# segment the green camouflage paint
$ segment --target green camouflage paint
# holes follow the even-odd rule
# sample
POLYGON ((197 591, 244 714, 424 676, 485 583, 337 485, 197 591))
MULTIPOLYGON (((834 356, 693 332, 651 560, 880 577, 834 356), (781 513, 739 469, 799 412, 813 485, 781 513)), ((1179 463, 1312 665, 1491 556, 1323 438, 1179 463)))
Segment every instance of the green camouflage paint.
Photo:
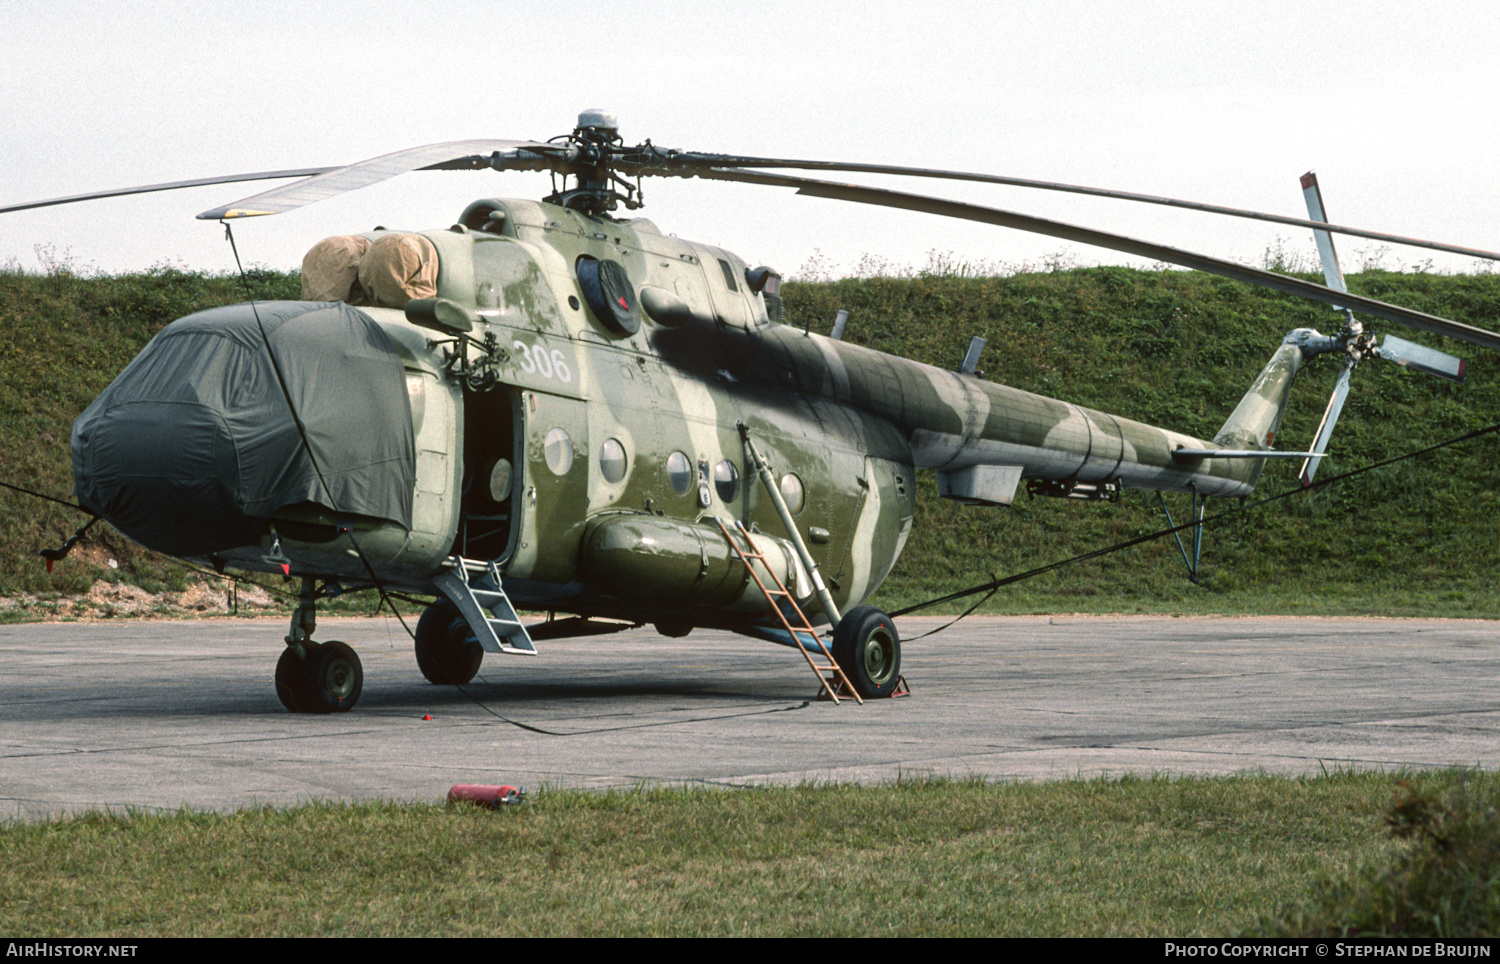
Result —
MULTIPOLYGON (((365 541, 418 590, 450 551, 462 551, 473 527, 472 492, 482 473, 461 454, 511 444, 515 484, 491 523, 508 533, 493 540, 515 596, 569 611, 714 623, 717 612, 746 606, 746 575, 730 565, 711 518, 739 519, 784 546, 782 525, 749 471, 735 425, 743 420, 779 480, 793 474, 805 498, 793 517, 841 608, 866 600, 890 571, 911 529, 917 469, 952 471, 975 465, 1020 466, 1023 478, 1238 496, 1251 491, 1262 461, 1173 457, 1175 448, 1265 448, 1279 425, 1302 354, 1290 344, 1280 348, 1212 442, 770 322, 763 297, 748 291, 745 262, 729 252, 662 235, 649 221, 615 222, 532 201, 491 200, 498 231, 464 228, 423 232, 440 252, 439 295, 477 310, 484 329, 496 335, 500 406, 475 406, 445 374, 442 340, 390 309, 368 309, 401 347, 413 392, 420 393, 416 532, 373 521, 365 541), (645 314, 639 332, 622 335, 593 316, 574 268, 582 256, 620 263, 636 292, 648 285, 679 298, 690 320, 658 325, 645 314), (558 432, 565 433, 571 460, 555 458, 558 432), (607 446, 624 457, 611 463, 612 480, 601 461, 607 446), (732 486, 714 475, 726 462, 738 477, 732 486), (687 477, 668 470, 672 461, 690 466, 687 477)), ((357 575, 353 562, 330 546, 331 569, 357 575)), ((805 575, 788 562, 782 576, 805 588, 805 575)))

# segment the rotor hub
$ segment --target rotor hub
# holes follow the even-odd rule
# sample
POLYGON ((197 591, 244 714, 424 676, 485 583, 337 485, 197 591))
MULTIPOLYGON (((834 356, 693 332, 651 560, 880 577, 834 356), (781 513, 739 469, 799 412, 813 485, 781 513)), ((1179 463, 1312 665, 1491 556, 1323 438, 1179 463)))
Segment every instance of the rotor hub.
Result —
POLYGON ((615 114, 599 109, 590 109, 579 113, 577 126, 565 139, 574 152, 571 168, 562 172, 554 167, 554 172, 575 178, 575 187, 557 190, 545 200, 597 217, 616 209, 622 202, 628 210, 641 207, 639 176, 634 185, 620 178, 615 169, 617 159, 624 151, 615 114), (616 187, 623 187, 623 193, 616 187))
POLYGON ((598 109, 591 109, 580 112, 573 136, 582 141, 594 143, 612 143, 620 141, 617 116, 612 113, 598 109))

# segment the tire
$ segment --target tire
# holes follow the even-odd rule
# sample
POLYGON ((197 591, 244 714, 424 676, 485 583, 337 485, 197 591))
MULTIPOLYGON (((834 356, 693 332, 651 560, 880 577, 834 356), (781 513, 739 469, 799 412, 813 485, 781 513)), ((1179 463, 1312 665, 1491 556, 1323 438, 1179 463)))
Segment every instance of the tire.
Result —
POLYGON ((317 713, 346 712, 356 704, 362 692, 363 675, 361 662, 353 649, 343 642, 329 641, 310 649, 304 666, 302 698, 306 711, 317 713))
POLYGON ((900 637, 889 616, 872 606, 858 606, 845 613, 834 632, 832 652, 835 659, 861 697, 869 699, 888 698, 895 692, 900 674, 900 637))
POLYGON ((483 649, 454 605, 445 601, 428 607, 419 619, 415 633, 415 653, 419 668, 426 679, 437 685, 462 685, 470 682, 479 671, 484 655, 483 649))
POLYGON ((276 693, 283 706, 294 714, 306 711, 303 699, 303 679, 305 664, 303 658, 291 647, 287 645, 278 661, 274 676, 276 693))

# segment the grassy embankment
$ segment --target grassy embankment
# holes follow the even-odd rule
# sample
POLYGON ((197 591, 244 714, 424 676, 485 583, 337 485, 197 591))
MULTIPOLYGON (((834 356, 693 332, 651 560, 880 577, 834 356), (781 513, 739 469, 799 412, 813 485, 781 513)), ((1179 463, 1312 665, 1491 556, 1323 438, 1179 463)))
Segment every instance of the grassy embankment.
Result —
MULTIPOLYGON (((825 331, 838 307, 852 311, 848 340, 941 365, 956 365, 973 333, 989 341, 981 366, 993 380, 1205 437, 1213 435, 1286 330, 1301 326, 1336 329, 1338 318, 1325 308, 1215 278, 1182 272, 1094 268, 975 278, 940 273, 786 285, 789 322, 825 331)), ((1213 524, 1205 541, 1205 586, 1192 586, 1170 538, 1004 589, 987 611, 1235 612, 1500 617, 1496 586, 1499 437, 1492 435, 1213 524)), ((155 331, 177 316, 244 297, 239 280, 160 269, 140 275, 80 278, 60 268, 45 274, 0 273, 0 478, 67 498, 71 489, 68 437, 72 420, 155 331)), ((918 520, 904 557, 876 601, 889 608, 1084 552, 1161 528, 1164 521, 1150 494, 1131 492, 1116 506, 1022 497, 1011 509, 979 510, 946 503, 923 477, 918 520)), ((1376 361, 1362 365, 1321 475, 1326 477, 1500 421, 1498 360, 1482 350, 1444 345, 1470 358, 1469 383, 1460 387, 1376 361)), ((49 578, 34 552, 64 539, 80 521, 74 512, 0 490, 0 594, 43 593, 42 608, 67 610, 66 594, 80 593, 100 578, 134 583, 153 591, 182 588, 196 576, 100 530, 49 578)), ((1350 276, 1353 291, 1485 327, 1500 325, 1500 275, 1450 276, 1370 271, 1350 276)), ((1284 448, 1308 444, 1330 389, 1337 363, 1323 358, 1301 377, 1280 439, 1284 448)), ((296 297, 296 275, 261 270, 252 279, 259 297, 296 297)), ((1261 495, 1294 487, 1295 462, 1268 469, 1261 495)), ((1187 499, 1177 496, 1171 504, 1180 522, 1187 499)))

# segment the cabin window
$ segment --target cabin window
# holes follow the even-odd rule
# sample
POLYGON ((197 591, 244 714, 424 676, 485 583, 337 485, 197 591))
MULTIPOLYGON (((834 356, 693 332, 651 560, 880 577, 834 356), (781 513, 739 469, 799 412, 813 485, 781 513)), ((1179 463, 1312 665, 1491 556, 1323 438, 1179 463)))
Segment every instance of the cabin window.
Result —
POLYGON ((802 481, 794 474, 786 474, 780 481, 779 490, 789 512, 794 515, 801 511, 805 502, 805 493, 802 481))
POLYGON ((555 427, 548 432, 544 444, 544 456, 549 469, 558 476, 565 475, 571 467, 574 456, 574 451, 570 436, 563 428, 555 427))
POLYGON ((731 503, 737 498, 739 478, 738 471, 734 464, 727 460, 723 460, 715 467, 714 478, 715 489, 720 500, 725 503, 731 503))
POLYGON ((726 259, 717 259, 722 271, 726 286, 730 292, 738 292, 738 288, 735 277, 735 272, 726 259))
POLYGON ((616 439, 610 438, 605 441, 600 449, 600 466, 601 472, 606 480, 611 483, 619 483, 625 476, 628 465, 627 455, 623 444, 616 439))
POLYGON ((679 451, 674 451, 668 456, 666 468, 669 482, 674 492, 679 495, 685 495, 689 493, 693 484, 693 473, 691 461, 685 454, 679 451))
POLYGON ((489 487, 491 500, 498 505, 502 505, 507 502, 511 494, 513 475, 512 465, 509 459, 499 458, 490 472, 489 487))

